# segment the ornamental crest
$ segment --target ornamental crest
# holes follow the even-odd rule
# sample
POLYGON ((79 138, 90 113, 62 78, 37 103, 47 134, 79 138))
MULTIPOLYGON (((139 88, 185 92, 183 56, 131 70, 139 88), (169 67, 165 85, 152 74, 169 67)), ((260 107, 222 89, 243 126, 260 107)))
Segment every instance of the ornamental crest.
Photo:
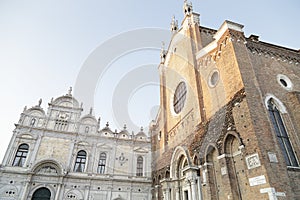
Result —
POLYGON ((122 167, 124 163, 128 161, 128 160, 124 155, 124 153, 120 153, 122 154, 117 158, 116 159, 117 161, 118 159, 120 164, 122 167))

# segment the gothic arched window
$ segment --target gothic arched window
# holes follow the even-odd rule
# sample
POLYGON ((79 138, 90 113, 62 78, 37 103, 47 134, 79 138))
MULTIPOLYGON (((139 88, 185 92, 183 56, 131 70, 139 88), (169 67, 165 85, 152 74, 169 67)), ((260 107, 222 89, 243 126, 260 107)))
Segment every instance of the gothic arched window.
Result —
POLYGON ((137 169, 136 176, 143 176, 143 157, 141 156, 140 155, 137 159, 137 169))
POLYGON ((298 167, 299 165, 297 161, 296 156, 293 149, 289 138, 286 129, 280 112, 277 106, 272 98, 268 101, 268 108, 271 121, 275 130, 276 135, 281 149, 287 165, 290 166, 298 167))
POLYGON ((216 148, 210 145, 207 151, 207 156, 206 160, 208 164, 209 163, 207 166, 206 175, 207 180, 203 181, 207 183, 208 183, 208 188, 210 191, 210 198, 208 199, 215 200, 219 199, 218 189, 220 188, 220 184, 218 181, 220 176, 217 176, 221 174, 216 173, 219 171, 219 167, 218 162, 219 162, 217 158, 218 156, 218 152, 216 148))
POLYGON ((78 152, 77 155, 75 163, 74 170, 76 172, 84 172, 86 163, 86 159, 87 155, 85 151, 83 150, 82 150, 78 152))
POLYGON ((101 153, 100 156, 98 167, 98 173, 103 174, 105 173, 106 159, 106 153, 101 153))
POLYGON ((17 151, 13 162, 13 166, 16 166, 23 167, 25 163, 26 158, 28 154, 29 149, 29 145, 27 144, 22 144, 19 146, 17 151))

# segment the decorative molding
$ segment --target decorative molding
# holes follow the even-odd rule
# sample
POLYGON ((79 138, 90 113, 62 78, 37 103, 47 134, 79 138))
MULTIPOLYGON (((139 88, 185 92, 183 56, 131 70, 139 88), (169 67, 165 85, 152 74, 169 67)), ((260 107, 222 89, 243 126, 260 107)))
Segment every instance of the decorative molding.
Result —
POLYGON ((215 39, 218 41, 228 29, 234 30, 239 32, 243 32, 243 28, 244 26, 240 24, 236 23, 226 20, 221 26, 217 32, 214 36, 214 40, 215 39))
POLYGON ((189 124, 192 121, 194 121, 194 111, 192 110, 190 111, 189 112, 189 113, 184 116, 181 121, 174 126, 167 134, 168 136, 173 137, 180 131, 183 130, 185 130, 185 126, 189 124))
POLYGON ((291 49, 285 49, 287 48, 277 46, 262 42, 255 42, 249 39, 247 39, 248 42, 246 46, 247 46, 248 51, 255 55, 262 56, 269 59, 273 59, 274 61, 283 62, 285 63, 299 65, 300 61, 300 57, 299 52, 291 49))
POLYGON ((261 163, 259 158, 258 153, 256 153, 251 155, 250 155, 245 158, 247 165, 248 169, 251 169, 256 168, 261 166, 261 163))
POLYGON ((118 160, 121 166, 123 166, 123 164, 125 164, 128 160, 124 155, 124 153, 121 153, 119 157, 115 159, 118 160))
POLYGON ((58 173, 56 169, 54 167, 50 166, 45 166, 43 167, 37 171, 37 174, 56 174, 57 176, 58 173))
POLYGON ((246 44, 246 40, 243 34, 244 33, 231 31, 228 34, 223 40, 219 41, 220 39, 212 41, 211 43, 206 46, 196 53, 196 57, 198 61, 199 59, 199 66, 202 67, 204 66, 205 68, 209 63, 210 62, 215 62, 218 60, 217 59, 221 58, 222 52, 223 50, 228 44, 230 42, 236 41, 237 44, 246 44))

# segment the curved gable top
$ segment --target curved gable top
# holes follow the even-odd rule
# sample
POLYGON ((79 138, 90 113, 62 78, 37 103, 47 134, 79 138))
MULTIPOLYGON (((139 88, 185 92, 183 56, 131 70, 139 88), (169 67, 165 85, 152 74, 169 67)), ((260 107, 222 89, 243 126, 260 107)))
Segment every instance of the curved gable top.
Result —
POLYGON ((23 133, 25 134, 20 134, 20 138, 25 139, 34 139, 33 135, 30 133, 23 133))
POLYGON ((44 109, 38 106, 33 106, 35 107, 30 108, 24 112, 25 114, 34 116, 38 117, 42 117, 45 116, 45 111, 43 110, 44 109))
POLYGON ((147 137, 147 135, 143 132, 139 132, 135 137, 138 139, 146 139, 147 137))
POLYGON ((128 138, 129 136, 129 132, 127 130, 123 130, 119 133, 119 137, 123 138, 121 137, 125 138, 128 138))
POLYGON ((87 142, 83 141, 80 141, 76 144, 79 145, 84 146, 88 146, 91 145, 87 142))
POLYGON ((80 119, 80 121, 81 123, 86 124, 92 125, 96 125, 98 122, 95 117, 89 114, 84 116, 80 119))
POLYGON ((51 104, 55 106, 59 106, 73 108, 80 108, 78 101, 73 97, 70 95, 66 95, 59 97, 52 101, 51 100, 51 104))

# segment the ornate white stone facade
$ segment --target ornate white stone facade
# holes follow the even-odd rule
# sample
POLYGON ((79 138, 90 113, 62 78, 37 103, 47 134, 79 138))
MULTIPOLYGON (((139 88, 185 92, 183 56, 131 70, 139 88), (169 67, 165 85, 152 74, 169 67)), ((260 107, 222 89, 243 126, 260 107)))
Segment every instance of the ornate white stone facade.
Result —
POLYGON ((142 130, 136 135, 129 134, 125 126, 123 130, 119 132, 110 130, 108 122, 104 128, 100 129, 100 119, 96 119, 92 114, 92 109, 88 115, 81 116, 83 109, 69 91, 67 95, 52 99, 46 113, 41 106, 41 99, 39 104, 29 109, 25 107, 14 131, 0 170, 0 199, 18 200, 35 199, 39 192, 43 195, 50 195, 51 200, 71 199, 86 200, 130 199, 139 200, 150 200, 151 176, 151 151, 150 140, 142 130))

